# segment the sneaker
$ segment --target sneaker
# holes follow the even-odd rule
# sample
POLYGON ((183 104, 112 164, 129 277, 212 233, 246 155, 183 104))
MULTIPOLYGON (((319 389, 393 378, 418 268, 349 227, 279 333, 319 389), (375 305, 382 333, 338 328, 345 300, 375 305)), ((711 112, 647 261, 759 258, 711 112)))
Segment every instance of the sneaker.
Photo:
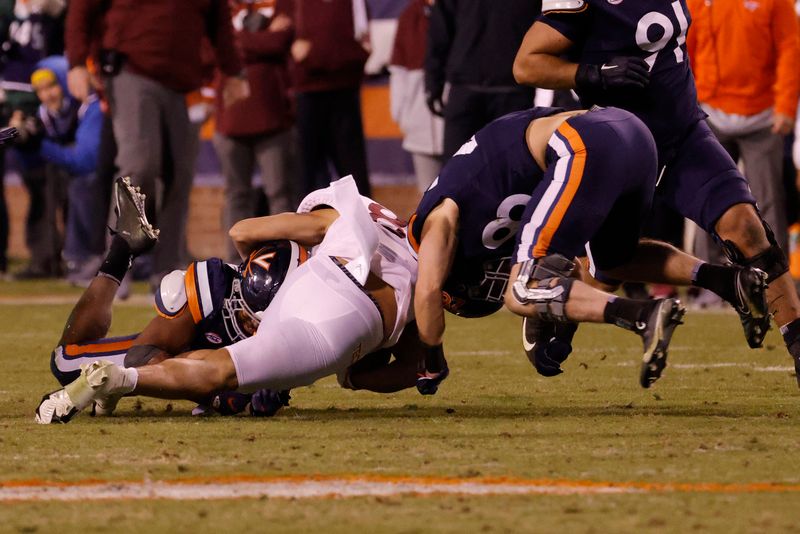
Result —
POLYGON ((114 208, 118 218, 115 228, 112 230, 112 234, 121 236, 128 244, 132 253, 137 256, 153 248, 158 240, 159 230, 154 228, 147 220, 145 209, 145 195, 140 192, 139 187, 132 186, 128 177, 122 177, 117 179, 115 183, 114 208))
POLYGON ((658 380, 667 364, 667 351, 671 337, 676 327, 682 323, 682 318, 685 313, 685 309, 678 299, 670 298, 657 301, 646 323, 638 323, 636 327, 644 343, 644 349, 643 362, 641 367, 640 384, 643 388, 649 388, 654 382, 658 380))
POLYGON ((750 348, 758 348, 762 346, 765 337, 770 327, 771 314, 769 312, 766 293, 767 285, 767 274, 760 269, 742 267, 737 270, 736 279, 736 292, 737 302, 732 303, 739 317, 744 330, 746 339, 750 348))
POLYGON ((75 407, 70 398, 64 389, 60 389, 44 396, 36 410, 35 415, 35 422, 39 424, 46 424, 67 423, 79 410, 75 407))
POLYGON ((543 320, 539 316, 525 317, 523 321, 523 347, 529 360, 534 366, 539 374, 546 377, 553 377, 563 372, 560 366, 572 352, 572 347, 571 343, 578 326, 576 323, 567 322, 559 323, 543 320))

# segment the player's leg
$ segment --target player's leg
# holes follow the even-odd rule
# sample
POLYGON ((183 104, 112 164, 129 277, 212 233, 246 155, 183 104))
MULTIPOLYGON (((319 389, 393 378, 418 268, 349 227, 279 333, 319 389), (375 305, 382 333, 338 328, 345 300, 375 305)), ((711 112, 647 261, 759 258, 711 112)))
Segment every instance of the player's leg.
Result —
POLYGON ((377 351, 366 356, 338 375, 339 383, 343 388, 357 390, 365 390, 381 393, 390 393, 410 388, 416 386, 420 367, 424 365, 424 360, 426 352, 419 339, 415 321, 406 326, 397 344, 389 348, 377 351))
MULTIPOLYGON (((729 258, 738 265, 760 269, 766 273, 768 285, 767 293, 771 311, 780 327, 791 353, 793 343, 797 342, 796 363, 800 356, 800 302, 788 273, 788 260, 755 207, 755 201, 747 183, 726 151, 722 148, 705 122, 700 122, 688 135, 678 150, 675 159, 668 165, 660 190, 667 202, 677 210, 720 239, 729 258)), ((750 346, 758 346, 758 341, 769 327, 769 318, 740 312, 740 317, 750 346)))

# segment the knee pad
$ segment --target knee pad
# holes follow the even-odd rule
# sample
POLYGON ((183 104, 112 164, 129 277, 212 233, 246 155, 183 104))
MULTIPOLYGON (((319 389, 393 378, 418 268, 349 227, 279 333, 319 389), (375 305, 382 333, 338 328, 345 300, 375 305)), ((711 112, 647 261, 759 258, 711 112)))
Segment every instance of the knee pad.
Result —
POLYGON ((546 320, 561 322, 568 321, 565 311, 565 307, 574 281, 570 276, 575 266, 574 262, 559 254, 554 254, 543 258, 530 260, 524 263, 512 288, 513 297, 521 304, 533 304, 536 311, 540 317, 546 320), (534 287, 529 287, 530 281, 534 281, 534 287))
POLYGON ((785 273, 789 271, 789 261, 784 252, 778 244, 775 238, 774 233, 766 221, 764 221, 762 217, 761 221, 765 231, 770 247, 764 251, 748 259, 739 248, 732 241, 728 240, 723 241, 722 245, 725 255, 732 263, 744 266, 757 268, 767 273, 767 283, 770 283, 785 273))

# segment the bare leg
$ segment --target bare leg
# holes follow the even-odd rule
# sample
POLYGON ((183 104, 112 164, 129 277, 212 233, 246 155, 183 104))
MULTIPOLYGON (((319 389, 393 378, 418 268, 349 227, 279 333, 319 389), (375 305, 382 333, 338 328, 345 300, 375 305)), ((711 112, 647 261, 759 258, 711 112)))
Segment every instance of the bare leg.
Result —
POLYGON ((702 260, 681 251, 668 243, 650 240, 641 240, 633 259, 625 265, 603 273, 613 278, 621 280, 685 286, 692 285, 692 272, 702 260))
POLYGON ((112 305, 119 285, 116 281, 104 276, 96 276, 82 295, 71 312, 63 331, 59 345, 80 343, 105 337, 110 327, 112 319, 112 305))
POLYGON ((184 399, 199 402, 205 402, 210 395, 224 391, 238 389, 238 383, 232 359, 226 349, 195 351, 189 357, 169 359, 157 364, 138 368, 138 380, 132 394, 167 399, 184 399))
MULTIPOLYGON (((767 250, 770 246, 765 230, 753 206, 749 204, 739 204, 730 208, 719 220, 716 227, 717 232, 722 239, 732 241, 748 259, 767 250)), ((788 272, 769 282, 767 294, 770 305, 770 310, 774 315, 776 323, 781 326, 786 325, 800 317, 800 301, 788 272)))

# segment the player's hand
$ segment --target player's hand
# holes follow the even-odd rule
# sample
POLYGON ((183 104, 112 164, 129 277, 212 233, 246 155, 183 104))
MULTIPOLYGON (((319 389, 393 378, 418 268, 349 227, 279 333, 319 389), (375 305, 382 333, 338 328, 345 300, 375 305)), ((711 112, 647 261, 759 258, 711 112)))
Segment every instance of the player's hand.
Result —
POLYGON ((247 79, 237 76, 232 76, 225 79, 223 89, 223 103, 225 107, 227 107, 240 100, 247 99, 250 95, 250 88, 247 79))
POLYGON ((449 376, 449 369, 443 351, 443 346, 440 344, 435 346, 426 346, 426 351, 424 359, 420 361, 417 377, 417 388, 420 394, 425 395, 433 395, 437 393, 439 385, 449 376))
POLYGON ((277 32, 286 30, 292 27, 292 19, 285 14, 281 13, 274 17, 269 25, 268 30, 272 32, 277 32))
POLYGON ((310 41, 305 39, 298 39, 293 42, 290 50, 292 57, 295 62, 301 62, 307 58, 310 52, 312 46, 310 41))
POLYGON ((790 134, 794 128, 794 118, 780 113, 774 113, 773 118, 772 133, 778 135, 784 136, 790 134))
POLYGON ((68 88, 71 94, 80 101, 84 101, 87 99, 91 89, 91 84, 90 75, 87 68, 83 66, 77 66, 70 69, 67 74, 67 82, 68 88))
POLYGON ((426 103, 428 108, 434 115, 442 117, 444 113, 444 106, 442 97, 443 93, 443 88, 431 91, 426 91, 426 103))
POLYGON ((638 57, 616 57, 601 65, 591 64, 579 64, 575 79, 577 88, 612 90, 627 88, 644 88, 649 82, 649 66, 644 60, 638 57))

